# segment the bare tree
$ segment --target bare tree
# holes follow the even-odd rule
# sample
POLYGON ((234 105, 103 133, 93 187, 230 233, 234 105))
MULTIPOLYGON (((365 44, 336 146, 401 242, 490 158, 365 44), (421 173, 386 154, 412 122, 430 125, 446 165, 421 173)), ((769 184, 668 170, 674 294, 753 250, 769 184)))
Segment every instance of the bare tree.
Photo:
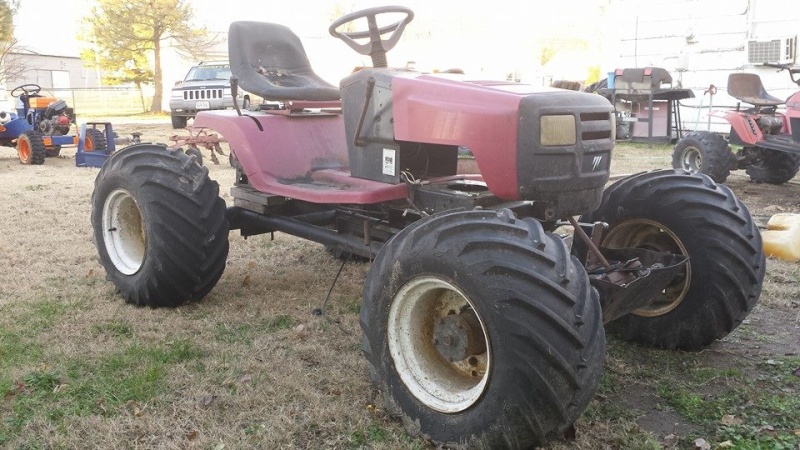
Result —
POLYGON ((25 50, 18 45, 18 41, 14 36, 14 17, 19 6, 19 0, 0 0, 0 82, 20 78, 29 68, 25 62, 25 58, 17 52, 25 50))

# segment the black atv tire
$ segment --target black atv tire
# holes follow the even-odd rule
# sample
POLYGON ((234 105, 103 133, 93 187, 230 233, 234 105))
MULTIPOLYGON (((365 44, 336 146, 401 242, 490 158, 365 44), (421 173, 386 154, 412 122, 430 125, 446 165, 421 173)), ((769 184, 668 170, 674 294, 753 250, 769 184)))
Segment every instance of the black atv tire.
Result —
POLYGON ((51 146, 45 148, 45 157, 50 158, 60 157, 61 146, 51 146))
POLYGON ((87 152, 105 152, 108 147, 105 133, 99 129, 93 128, 87 128, 86 131, 84 146, 84 150, 87 152))
POLYGON ((746 166, 746 172, 752 181, 758 183, 765 183, 778 185, 786 183, 795 177, 800 169, 800 154, 795 154, 773 150, 765 149, 761 149, 763 157, 758 163, 746 166))
POLYGON ((195 157, 197 163, 202 166, 203 164, 203 155, 199 148, 195 147, 189 147, 184 151, 186 155, 195 157))
POLYGON ((178 116, 173 114, 172 116, 171 114, 171 124, 173 129, 179 129, 186 128, 188 120, 188 117, 184 116, 178 116))
POLYGON ((704 131, 690 133, 679 140, 674 149, 672 163, 673 168, 685 170, 694 173, 701 173, 709 176, 718 184, 724 182, 730 174, 731 169, 736 167, 736 157, 730 149, 727 141, 720 135, 704 131))
POLYGON ((97 248, 108 278, 127 302, 151 307, 176 306, 202 298, 212 289, 223 273, 229 248, 228 237, 229 226, 225 214, 225 203, 219 196, 219 185, 209 178, 207 169, 196 164, 180 150, 169 150, 163 145, 137 144, 115 153, 104 164, 95 181, 91 218, 97 248))
POLYGON ((761 236, 747 209, 726 186, 715 183, 708 177, 679 170, 663 170, 634 175, 616 182, 604 192, 601 205, 597 211, 581 218, 582 223, 600 221, 610 224, 600 246, 610 248, 637 247, 686 255, 690 258, 685 269, 665 290, 658 302, 645 309, 635 311, 610 323, 607 328, 630 341, 650 346, 696 350, 707 346, 728 334, 739 325, 755 305, 760 295, 766 267, 761 236))
POLYGON ((605 338, 597 292, 591 288, 585 271, 558 236, 544 233, 539 222, 532 219, 517 220, 509 210, 477 211, 449 212, 421 219, 394 236, 379 252, 367 276, 360 319, 363 332, 362 349, 370 365, 370 376, 383 395, 388 413, 401 418, 408 432, 431 440, 446 447, 527 448, 560 434, 580 416, 598 386, 604 358, 605 338), (472 326, 472 340, 453 339, 448 342, 483 342, 487 349, 451 364, 437 347, 451 335, 438 328, 442 321, 461 318, 465 314, 478 317, 472 326))
POLYGON ((42 132, 34 130, 29 130, 21 133, 17 140, 17 146, 18 156, 21 164, 28 165, 40 165, 44 164, 46 155, 46 148, 44 144, 42 132))

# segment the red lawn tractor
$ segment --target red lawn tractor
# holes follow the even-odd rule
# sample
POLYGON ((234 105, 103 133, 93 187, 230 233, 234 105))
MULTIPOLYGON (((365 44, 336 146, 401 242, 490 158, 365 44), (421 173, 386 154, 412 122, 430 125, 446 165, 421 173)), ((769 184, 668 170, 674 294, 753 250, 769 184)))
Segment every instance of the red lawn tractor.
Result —
MULTIPOLYGON (((61 147, 67 145, 79 145, 79 135, 71 135, 70 130, 77 121, 73 109, 67 106, 66 101, 40 95, 42 89, 39 85, 30 83, 16 87, 11 92, 11 96, 20 99, 20 106, 15 113, 0 112, 0 145, 17 148, 19 159, 22 164, 42 165, 47 157, 56 157, 60 155, 61 147)), ((102 131, 96 128, 87 128, 81 146, 82 150, 100 152, 106 152, 109 137, 102 131)), ((106 130, 111 131, 110 124, 106 130)))
MULTIPOLYGON (((768 94, 757 74, 743 73, 732 73, 728 79, 728 93, 733 97, 753 107, 742 110, 738 107, 733 111, 713 111, 711 115, 723 118, 731 124, 731 130, 727 140, 720 135, 704 131, 691 133, 677 143, 673 153, 673 167, 707 175, 720 184, 724 182, 732 170, 745 169, 752 181, 759 183, 783 184, 795 177, 800 169, 800 90, 785 101, 768 94), (742 147, 736 153, 732 153, 729 143, 742 147), (778 106, 785 104, 786 114, 777 111, 778 106)), ((800 68, 792 68, 790 64, 766 64, 764 65, 788 71, 791 81, 800 86, 800 68)))
POLYGON ((298 37, 283 25, 239 21, 230 26, 228 49, 235 83, 269 101, 261 111, 212 111, 199 113, 194 126, 215 129, 229 142, 238 162, 232 204, 226 208, 217 185, 192 155, 151 144, 133 145, 111 156, 96 178, 91 219, 102 264, 124 300, 137 305, 176 306, 205 297, 221 277, 226 264, 229 230, 239 230, 242 236, 283 232, 321 243, 341 253, 371 259, 360 314, 363 352, 369 362, 371 379, 383 393, 388 412, 402 419, 408 431, 447 447, 526 448, 563 433, 582 413, 596 392, 603 367, 606 327, 637 343, 667 348, 700 349, 738 327, 758 300, 766 267, 760 234, 748 211, 727 187, 714 183, 709 177, 672 169, 632 175, 607 187, 615 126, 612 106, 599 95, 499 81, 475 80, 461 74, 427 74, 387 67, 386 52, 394 47, 414 13, 405 7, 378 7, 346 15, 331 24, 329 31, 361 54, 370 55, 374 65, 345 77, 337 90, 314 74, 298 37), (481 174, 457 174, 459 147, 471 150, 481 174), (362 31, 348 31, 356 20, 367 25, 362 31))

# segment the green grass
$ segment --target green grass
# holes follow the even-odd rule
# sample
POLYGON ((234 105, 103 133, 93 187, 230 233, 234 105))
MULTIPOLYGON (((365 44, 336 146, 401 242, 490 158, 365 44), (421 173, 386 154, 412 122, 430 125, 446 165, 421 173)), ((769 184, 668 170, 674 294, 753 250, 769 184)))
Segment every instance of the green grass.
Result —
POLYGON ((251 344, 258 335, 264 333, 272 333, 289 328, 294 324, 294 320, 289 315, 279 315, 272 318, 262 320, 256 323, 240 323, 232 324, 220 322, 216 323, 214 337, 215 341, 227 344, 251 344))
POLYGON ((0 380, 14 367, 31 363, 40 359, 43 353, 43 346, 36 340, 39 333, 49 329, 69 313, 76 308, 76 304, 58 300, 41 300, 26 306, 7 307, 1 312, 0 323, 0 380))
POLYGON ((163 394, 166 388, 164 380, 173 365, 200 359, 205 356, 205 351, 188 341, 181 340, 160 344, 134 342, 116 351, 96 359, 88 359, 83 356, 69 357, 57 362, 51 367, 33 370, 25 374, 19 379, 0 378, 0 392, 3 398, 0 426, 0 445, 22 436, 26 425, 38 417, 52 423, 60 428, 65 417, 74 416, 101 415, 108 416, 117 414, 120 407, 132 403, 142 405, 163 394))
MULTIPOLYGON (((611 421, 623 424, 632 423, 642 411, 634 410, 612 399, 633 385, 640 385, 643 391, 655 393, 660 401, 658 407, 672 410, 698 431, 682 436, 679 447, 690 447, 696 437, 703 437, 714 447, 730 445, 737 449, 796 449, 800 444, 800 437, 795 430, 800 430, 800 379, 792 372, 800 366, 800 357, 776 358, 769 363, 737 364, 730 367, 710 364, 700 354, 671 352, 644 348, 625 343, 611 337, 609 341, 607 366, 599 390, 600 396, 611 400, 592 403, 584 415, 586 421, 611 421)), ((633 427, 625 435, 624 448, 647 448, 654 442, 643 438, 641 430, 633 427), (635 443, 629 439, 641 439, 635 443)))
POLYGON ((351 433, 348 448, 355 449, 368 448, 370 444, 386 442, 390 435, 390 431, 379 424, 369 424, 365 429, 356 431, 351 433))
POLYGON ((121 320, 113 320, 95 324, 93 324, 91 329, 93 336, 97 337, 100 336, 109 336, 117 338, 128 338, 133 337, 134 333, 133 327, 128 322, 121 320))

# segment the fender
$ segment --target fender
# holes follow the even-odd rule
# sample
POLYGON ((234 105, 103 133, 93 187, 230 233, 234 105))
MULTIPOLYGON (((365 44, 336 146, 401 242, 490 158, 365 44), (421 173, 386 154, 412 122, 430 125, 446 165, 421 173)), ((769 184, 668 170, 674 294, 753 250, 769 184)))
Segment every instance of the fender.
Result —
POLYGON ((800 91, 787 98, 786 107, 787 115, 790 119, 793 118, 800 118, 800 91))
POLYGON ((753 146, 764 140, 764 135, 758 126, 755 120, 751 115, 738 111, 730 111, 726 112, 712 111, 710 115, 723 118, 731 124, 731 135, 736 135, 742 145, 749 146, 753 146))

